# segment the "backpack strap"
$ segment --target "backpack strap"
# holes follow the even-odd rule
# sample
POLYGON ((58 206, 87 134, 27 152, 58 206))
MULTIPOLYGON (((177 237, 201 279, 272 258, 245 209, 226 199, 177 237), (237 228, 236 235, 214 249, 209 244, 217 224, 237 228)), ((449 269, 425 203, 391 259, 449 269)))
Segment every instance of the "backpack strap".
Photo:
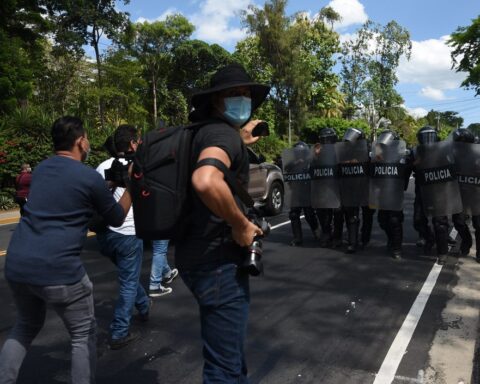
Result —
POLYGON ((217 159, 213 158, 207 158, 203 159, 196 163, 194 170, 206 165, 213 166, 219 170, 224 174, 225 180, 229 186, 233 191, 249 209, 254 206, 254 202, 248 193, 233 175, 233 173, 224 163, 217 159))

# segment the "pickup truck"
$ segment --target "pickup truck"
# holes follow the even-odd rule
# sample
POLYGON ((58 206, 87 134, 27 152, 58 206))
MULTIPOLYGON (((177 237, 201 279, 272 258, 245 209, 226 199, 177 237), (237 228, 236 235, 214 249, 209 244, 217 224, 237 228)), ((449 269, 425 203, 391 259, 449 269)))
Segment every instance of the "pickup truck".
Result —
POLYGON ((252 150, 248 148, 250 166, 249 171, 250 178, 248 188, 248 192, 254 201, 256 207, 262 207, 267 215, 276 215, 282 212, 284 201, 284 184, 282 170, 276 165, 266 162, 264 155, 258 155, 252 150))

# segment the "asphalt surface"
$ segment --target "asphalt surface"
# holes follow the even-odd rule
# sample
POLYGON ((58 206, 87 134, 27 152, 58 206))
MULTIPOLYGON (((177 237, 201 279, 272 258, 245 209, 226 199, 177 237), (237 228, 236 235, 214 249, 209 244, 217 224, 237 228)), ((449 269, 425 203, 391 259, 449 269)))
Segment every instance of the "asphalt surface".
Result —
MULTIPOLYGON (((289 223, 274 229, 264 244, 265 276, 251 279, 251 307, 246 351, 250 382, 271 384, 292 383, 356 384, 373 383, 396 336, 435 263, 434 258, 422 256, 415 244, 417 236, 412 227, 412 195, 408 194, 405 204, 404 258, 398 262, 387 255, 384 234, 375 221, 371 242, 367 249, 352 255, 346 254, 343 249, 322 249, 314 241, 307 224, 303 225, 304 247, 290 247, 291 232, 289 223)), ((133 321, 132 327, 141 332, 141 339, 121 350, 111 351, 107 346, 108 327, 117 293, 116 273, 113 265, 98 252, 95 238, 89 238, 81 255, 94 286, 95 307, 98 324, 98 354, 97 383, 137 383, 188 384, 201 382, 202 361, 198 312, 195 301, 179 278, 172 283, 173 293, 154 300, 150 321, 146 324, 133 321)), ((454 257, 450 263, 443 267, 395 375, 394 383, 421 383, 424 371, 429 363, 429 351, 437 331, 443 327, 442 311, 451 296, 451 287, 457 285, 454 257)), ((69 383, 70 348, 68 335, 63 325, 53 312, 49 312, 43 329, 33 344, 24 362, 18 383, 69 383)), ((15 308, 3 274, 4 257, 0 257, 0 305, 0 340, 2 344, 15 319, 15 308)), ((5 250, 14 225, 2 225, 0 229, 0 250, 5 250)), ((141 280, 147 287, 152 251, 146 248, 141 280)), ((273 225, 288 221, 287 215, 283 214, 270 219, 273 225)), ((173 265, 173 249, 169 250, 169 261, 173 265)))

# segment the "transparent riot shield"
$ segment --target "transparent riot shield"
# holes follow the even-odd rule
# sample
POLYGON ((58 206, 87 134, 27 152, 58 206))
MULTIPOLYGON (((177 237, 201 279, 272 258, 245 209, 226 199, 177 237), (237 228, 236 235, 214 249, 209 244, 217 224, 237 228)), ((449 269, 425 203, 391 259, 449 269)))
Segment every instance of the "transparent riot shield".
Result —
POLYGON ((387 145, 374 142, 372 149, 372 156, 370 160, 369 203, 370 208, 375 209, 399 211, 403 209, 404 190, 406 181, 406 143, 402 140, 396 140, 387 145))
POLYGON ((355 142, 340 142, 335 144, 339 163, 338 170, 341 205, 344 207, 358 207, 368 205, 368 196, 369 192, 368 179, 368 150, 366 140, 359 140, 355 142))
POLYGON ((470 215, 475 216, 480 215, 480 144, 459 142, 455 142, 454 145, 454 151, 457 177, 459 184, 462 203, 464 212, 470 215))
POLYGON ((335 148, 335 144, 324 144, 316 143, 312 149, 310 173, 312 177, 311 186, 311 203, 313 208, 340 208, 340 193, 337 174, 337 164, 338 166, 337 156, 335 148))
POLYGON ((417 146, 414 164, 417 182, 420 186, 421 195, 425 214, 432 217, 449 215, 462 212, 462 203, 459 186, 455 171, 455 166, 453 150, 453 142, 449 141, 443 141, 431 144, 417 146))
POLYGON ((311 206, 311 182, 310 167, 311 155, 310 148, 296 147, 287 149, 282 152, 283 173, 286 190, 285 201, 290 208, 301 207, 306 207, 311 206))

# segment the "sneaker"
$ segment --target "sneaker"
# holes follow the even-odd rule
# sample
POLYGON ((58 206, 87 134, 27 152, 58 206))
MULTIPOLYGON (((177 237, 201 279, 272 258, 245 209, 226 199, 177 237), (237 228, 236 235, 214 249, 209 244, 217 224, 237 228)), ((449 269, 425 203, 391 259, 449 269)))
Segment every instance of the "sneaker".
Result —
POLYGON ((132 331, 128 333, 125 337, 118 339, 110 339, 109 345, 111 350, 117 350, 122 348, 126 346, 140 337, 140 334, 132 331))
POLYGON ((160 285, 158 288, 149 290, 149 297, 153 298, 154 297, 158 297, 166 295, 172 293, 173 289, 169 287, 165 287, 160 285))
POLYGON ((163 277, 163 283, 165 284, 169 284, 173 282, 173 281, 178 275, 179 274, 178 269, 174 268, 175 269, 172 269, 169 275, 165 277, 163 277))

